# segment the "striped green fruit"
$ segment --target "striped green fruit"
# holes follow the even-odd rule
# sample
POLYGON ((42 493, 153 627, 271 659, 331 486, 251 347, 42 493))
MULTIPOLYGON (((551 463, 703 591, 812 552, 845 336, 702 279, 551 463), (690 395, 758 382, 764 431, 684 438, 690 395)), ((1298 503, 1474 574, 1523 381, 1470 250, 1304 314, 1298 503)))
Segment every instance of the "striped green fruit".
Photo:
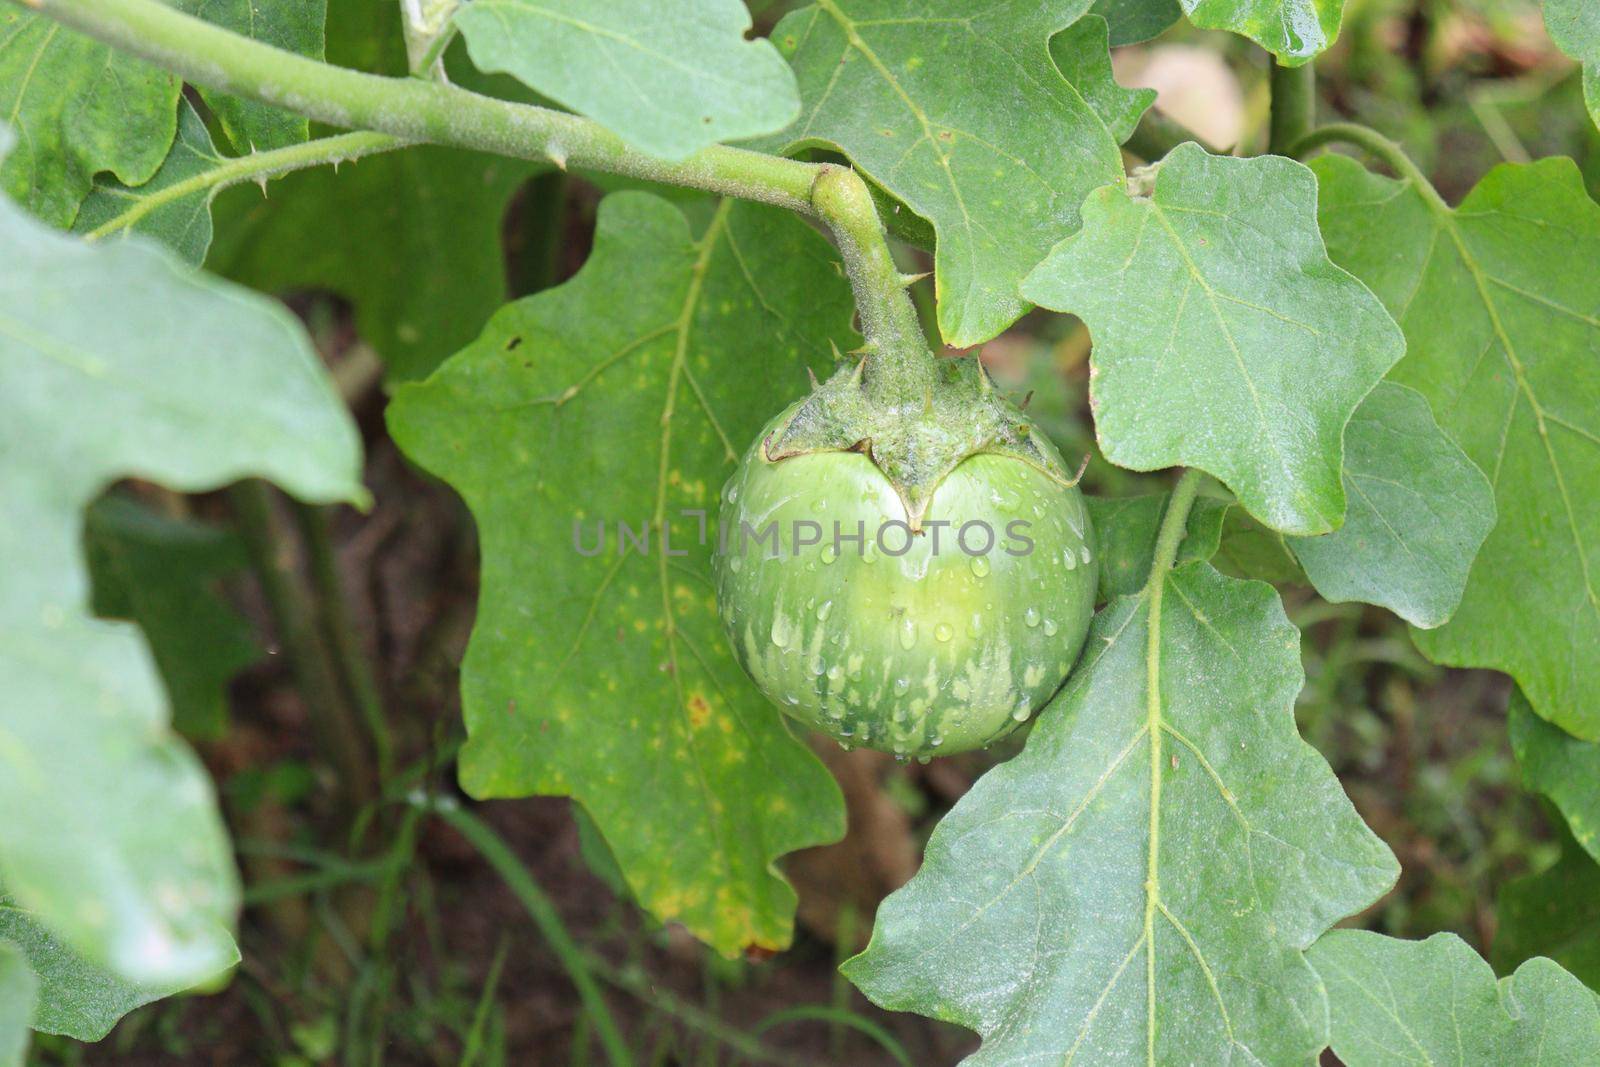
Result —
POLYGON ((850 746, 867 746, 905 757, 947 754, 984 747, 1008 734, 1045 704, 1064 680, 1082 648, 1093 609, 1098 567, 1089 516, 1080 490, 1023 459, 986 452, 967 457, 937 484, 915 535, 898 491, 868 456, 858 451, 811 452, 774 461, 767 458, 767 438, 799 409, 797 404, 774 420, 751 447, 723 492, 715 570, 720 613, 737 655, 759 688, 788 714, 850 746))

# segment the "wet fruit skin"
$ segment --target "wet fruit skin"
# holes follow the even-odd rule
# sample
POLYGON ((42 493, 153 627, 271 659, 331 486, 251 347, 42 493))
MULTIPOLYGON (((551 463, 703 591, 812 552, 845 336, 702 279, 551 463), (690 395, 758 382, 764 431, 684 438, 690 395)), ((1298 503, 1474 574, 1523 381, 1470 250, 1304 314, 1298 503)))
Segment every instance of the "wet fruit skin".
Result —
POLYGON ((1020 459, 990 454, 971 455, 946 477, 932 497, 921 535, 909 535, 904 506, 890 483, 864 453, 822 452, 769 461, 762 448, 767 435, 791 415, 793 407, 773 421, 750 448, 724 490, 714 565, 721 616, 738 658, 762 691, 790 715, 850 746, 865 746, 907 756, 943 755, 983 747, 1010 733, 1053 695, 1079 655, 1092 613, 1099 565, 1083 495, 1020 459), (768 523, 777 523, 779 554, 772 559, 773 538, 756 539, 768 523), (846 539, 862 529, 865 546, 846 539))

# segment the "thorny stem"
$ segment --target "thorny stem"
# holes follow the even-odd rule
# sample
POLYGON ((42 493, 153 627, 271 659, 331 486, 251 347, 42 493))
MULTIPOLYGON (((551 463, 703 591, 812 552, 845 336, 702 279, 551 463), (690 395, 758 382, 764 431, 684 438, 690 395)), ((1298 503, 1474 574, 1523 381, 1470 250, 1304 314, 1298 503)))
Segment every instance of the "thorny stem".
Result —
POLYGON ((373 75, 333 66, 264 44, 183 13, 156 0, 17 0, 55 20, 180 75, 194 84, 272 104, 337 127, 380 131, 400 139, 428 142, 618 174, 772 204, 822 219, 841 246, 869 346, 883 364, 880 382, 895 383, 895 393, 919 393, 934 373, 933 359, 888 250, 876 207, 864 182, 847 167, 808 163, 727 146, 713 145, 677 161, 658 160, 628 147, 620 138, 589 119, 545 108, 503 101, 438 82, 373 75))
POLYGON ((287 147, 223 160, 217 166, 132 201, 125 209, 83 236, 91 241, 131 228, 155 211, 197 193, 215 191, 247 181, 262 182, 301 169, 356 160, 361 157, 402 147, 411 142, 384 133, 356 132, 316 139, 287 147))

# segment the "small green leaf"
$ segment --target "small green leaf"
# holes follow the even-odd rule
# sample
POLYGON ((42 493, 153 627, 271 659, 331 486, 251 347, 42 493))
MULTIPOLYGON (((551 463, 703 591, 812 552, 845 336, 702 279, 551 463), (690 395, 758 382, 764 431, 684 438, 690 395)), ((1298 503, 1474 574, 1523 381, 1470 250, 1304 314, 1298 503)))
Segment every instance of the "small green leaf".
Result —
MULTIPOLYGON (((1117 597, 1137 593, 1148 576, 1161 520, 1169 498, 1167 492, 1128 497, 1086 497, 1099 549, 1101 598, 1109 601, 1117 597)), ((1211 559, 1218 549, 1224 521, 1232 502, 1202 496, 1194 502, 1177 557, 1179 563, 1211 559)))
POLYGON ((1562 852, 1558 862, 1547 870, 1510 881, 1499 893, 1492 959, 1497 970, 1504 974, 1535 956, 1548 956, 1594 990, 1600 993, 1600 865, 1566 833, 1562 833, 1562 852))
POLYGON ((1292 706, 1304 680, 1297 633, 1271 586, 1225 578, 1202 562, 1174 569, 1157 587, 1115 601, 1094 621, 1085 655, 1060 696, 1039 716, 1022 753, 984 775, 935 829, 919 874, 880 906, 871 944, 843 970, 875 1003, 962 1024, 983 1034, 984 1045, 967 1063, 1309 1063, 1326 1043, 1324 991, 1302 952, 1334 922, 1366 906, 1394 883, 1398 868, 1386 847, 1362 824, 1326 763, 1296 732, 1292 706))
POLYGON ((801 120, 765 143, 775 148, 823 144, 839 147, 864 172, 932 224, 937 235, 935 280, 939 327, 946 342, 957 347, 976 345, 1000 333, 1027 309, 1016 284, 1060 238, 1079 228, 1082 199, 1097 186, 1123 181, 1120 154, 1106 124, 1053 64, 1047 42, 1086 12, 1090 0, 1011 0, 982 6, 958 0, 825 0, 785 16, 772 35, 798 74, 803 103, 801 120))
POLYGON ((1600 743, 1578 739, 1538 717, 1520 689, 1513 689, 1508 708, 1508 725, 1514 753, 1521 768, 1524 786, 1531 791, 1546 795, 1564 816, 1576 841, 1600 863, 1600 743))
POLYGON ((1098 16, 1090 15, 1084 17, 1051 39, 1050 54, 1059 71, 1103 120, 1118 143, 1125 142, 1133 133, 1145 111, 1153 104, 1157 94, 1152 89, 1126 89, 1116 82, 1112 68, 1106 21, 1098 16))
MULTIPOLYGON (((102 1040, 125 1014, 139 1007, 182 991, 190 982, 150 987, 132 984, 103 967, 89 962, 50 934, 35 917, 0 897, 0 945, 9 942, 21 951, 27 967, 37 980, 37 995, 31 1025, 34 1030, 91 1042, 102 1040)), ((239 961, 236 951, 228 966, 239 961)))
POLYGON ((803 221, 777 209, 724 202, 696 240, 679 208, 651 194, 622 191, 602 201, 593 255, 572 281, 504 307, 480 338, 420 384, 401 387, 389 412, 390 431, 408 456, 458 489, 476 517, 484 551, 479 614, 463 667, 462 693, 469 738, 460 758, 463 786, 474 796, 571 795, 594 817, 639 903, 663 919, 678 921, 724 954, 789 942, 796 896, 772 868, 777 855, 836 837, 844 827, 839 795, 826 771, 742 674, 722 633, 709 575, 719 491, 762 423, 804 388, 805 369, 829 370, 831 347, 852 348, 851 299, 830 245, 803 221), (647 540, 644 552, 623 543, 622 522, 647 540))
POLYGON ((26 958, 18 947, 0 939, 0 1067, 25 1067, 31 1022, 37 995, 37 980, 27 965, 26 958))
POLYGON ((8 4, 0 9, 0 113, 17 133, 16 145, 0 165, 0 191, 52 226, 70 228, 97 172, 107 171, 123 184, 136 186, 148 181, 161 165, 174 138, 180 83, 174 76, 73 31, 48 18, 8 4))
POLYGON ((205 524, 163 517, 122 496, 98 501, 88 512, 86 545, 93 586, 93 612, 104 618, 126 619, 138 623, 149 643, 172 705, 173 724, 186 738, 215 739, 224 734, 228 720, 226 685, 237 672, 262 657, 249 623, 216 594, 217 579, 242 571, 249 565, 241 543, 227 532, 205 524))
POLYGON ((1550 36, 1562 51, 1583 64, 1583 85, 1585 101, 1592 119, 1600 127, 1600 8, 1590 0, 1544 0, 1544 19, 1550 36))
POLYGON ((1325 156, 1314 164, 1321 183, 1322 225, 1333 259, 1371 285, 1405 330, 1409 352, 1389 377, 1424 394, 1440 424, 1494 485, 1499 521, 1475 559, 1460 607, 1443 627, 1412 634, 1420 650, 1435 663, 1498 669, 1513 675, 1539 715, 1583 739, 1600 740, 1600 511, 1592 505, 1600 490, 1600 377, 1594 373, 1600 344, 1600 207, 1589 199, 1576 166, 1565 158, 1494 169, 1454 211, 1409 184, 1369 174, 1348 157, 1325 156))
POLYGON ((1332 45, 1339 32, 1345 0, 1179 0, 1190 21, 1200 28, 1226 30, 1249 38, 1275 55, 1280 63, 1287 66, 1301 66, 1332 45))
POLYGON ((1348 1067, 1388 1067, 1395 1064, 1426 1064, 1441 1067, 1516 1067, 1593 1065, 1600 1062, 1600 999, 1556 963, 1538 957, 1497 983, 1489 965, 1455 934, 1438 934, 1423 941, 1405 941, 1362 930, 1337 930, 1325 936, 1311 950, 1309 957, 1326 984, 1331 1013, 1332 1049, 1348 1067))
POLYGON ((790 124, 800 108, 794 77, 768 40, 745 38, 751 27, 750 15, 740 0, 477 0, 460 8, 454 17, 475 65, 481 70, 511 74, 535 90, 603 124, 641 150, 664 159, 679 160, 708 145, 770 133, 790 124))
POLYGON ((133 473, 186 492, 211 489, 248 475, 268 476, 308 500, 361 499, 359 436, 297 322, 273 302, 189 272, 164 252, 135 239, 99 248, 50 231, 0 200, 0 239, 9 268, 0 275, 0 439, 0 483, 7 506, 0 541, 7 576, 0 589, 0 754, 0 860, 6 891, 77 951, 132 981, 157 984, 199 980, 225 967, 236 951, 227 932, 238 906, 237 876, 209 781, 195 756, 167 731, 168 711, 150 653, 134 627, 90 618, 88 576, 82 555, 82 510, 110 482, 133 473))
POLYGON ((1137 43, 1159 36, 1183 17, 1183 12, 1177 0, 1096 0, 1091 12, 1105 19, 1109 25, 1111 46, 1120 46, 1137 43))
POLYGON ((1495 524, 1494 492, 1484 475, 1436 424, 1425 399, 1413 390, 1384 381, 1362 403, 1346 429, 1344 481, 1349 504, 1344 525, 1335 532, 1312 538, 1284 538, 1320 595, 1332 602, 1360 601, 1385 607, 1420 628, 1438 627, 1448 619, 1462 598, 1473 559, 1495 524))
POLYGON ((130 216, 139 215, 137 221, 117 230, 118 237, 137 231, 165 244, 191 265, 199 266, 204 260, 212 239, 211 201, 216 189, 197 189, 193 194, 152 209, 144 206, 153 195, 222 165, 226 162, 217 152, 203 120, 186 100, 179 100, 178 134, 165 161, 147 182, 132 188, 105 174, 97 178, 72 227, 75 233, 98 238, 102 227, 123 222, 130 216))
POLYGON ((1328 260, 1316 223, 1316 183, 1308 169, 1286 158, 1220 158, 1186 142, 1160 164, 1152 197, 1132 196, 1116 185, 1099 189, 1085 202, 1083 231, 1063 241, 1023 283, 1023 295, 1046 307, 1077 314, 1094 337, 1092 386, 1098 440, 1107 459, 1138 471, 1193 465, 1214 474, 1230 487, 1248 511, 1276 530, 1307 535, 1328 532, 1341 523, 1346 503, 1341 474, 1344 429, 1356 407, 1405 349, 1401 332, 1365 286, 1328 260))

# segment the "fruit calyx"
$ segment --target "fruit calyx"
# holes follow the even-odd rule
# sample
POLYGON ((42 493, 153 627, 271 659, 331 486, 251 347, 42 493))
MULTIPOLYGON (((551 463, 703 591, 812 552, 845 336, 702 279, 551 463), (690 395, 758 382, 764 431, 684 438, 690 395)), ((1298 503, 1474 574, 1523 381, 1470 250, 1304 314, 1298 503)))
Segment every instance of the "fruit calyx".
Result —
POLYGON ((1079 479, 1023 412, 1000 393, 976 356, 935 360, 929 355, 934 371, 919 397, 873 390, 871 352, 856 365, 842 368, 817 387, 786 423, 778 427, 762 443, 762 455, 769 463, 820 452, 861 452, 869 457, 895 489, 905 508, 907 525, 920 534, 927 508, 939 484, 966 458, 985 453, 1011 457, 1032 466, 1064 486, 1073 487, 1079 479))

